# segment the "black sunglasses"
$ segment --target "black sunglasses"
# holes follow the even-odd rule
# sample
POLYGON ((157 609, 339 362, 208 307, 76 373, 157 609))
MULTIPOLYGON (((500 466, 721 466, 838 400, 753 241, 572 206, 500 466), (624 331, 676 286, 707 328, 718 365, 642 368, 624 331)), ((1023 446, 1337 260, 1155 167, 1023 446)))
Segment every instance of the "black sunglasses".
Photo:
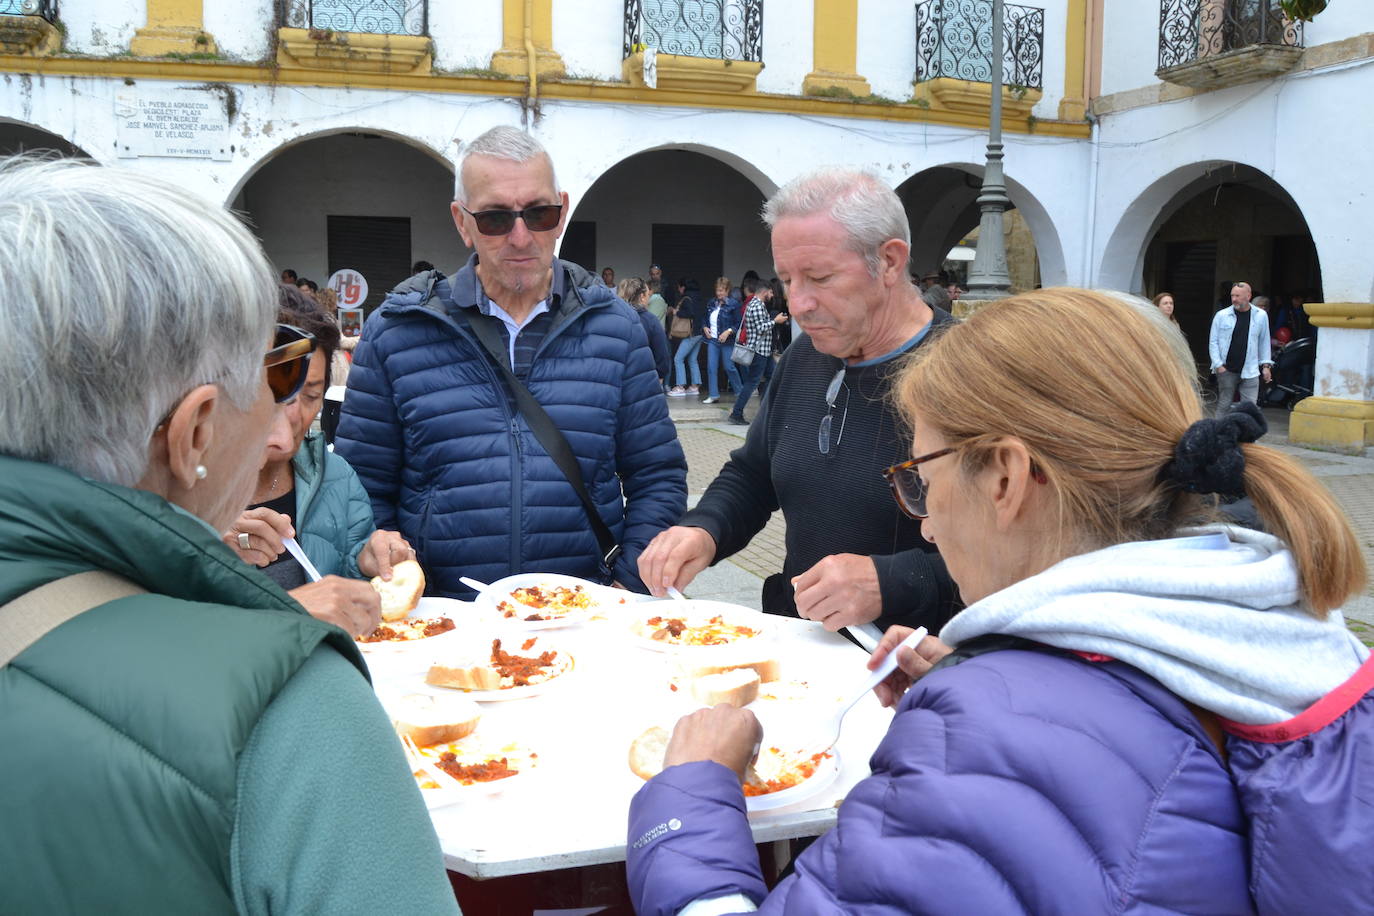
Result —
POLYGON ((554 229, 558 224, 563 207, 560 203, 553 205, 537 205, 520 210, 492 209, 475 212, 463 207, 464 212, 473 218, 479 233, 489 236, 500 236, 508 234, 513 230, 516 219, 523 219, 527 228, 532 231, 548 231, 554 229))
POLYGON ((927 486, 916 469, 920 464, 956 452, 956 447, 942 449, 889 467, 881 473, 888 483, 894 498, 904 515, 914 520, 920 520, 928 517, 926 506, 927 486))
POLYGON ((277 403, 287 403, 294 399, 302 387, 308 374, 311 354, 316 343, 312 335, 296 327, 284 324, 277 324, 273 348, 268 351, 264 359, 268 384, 277 403))

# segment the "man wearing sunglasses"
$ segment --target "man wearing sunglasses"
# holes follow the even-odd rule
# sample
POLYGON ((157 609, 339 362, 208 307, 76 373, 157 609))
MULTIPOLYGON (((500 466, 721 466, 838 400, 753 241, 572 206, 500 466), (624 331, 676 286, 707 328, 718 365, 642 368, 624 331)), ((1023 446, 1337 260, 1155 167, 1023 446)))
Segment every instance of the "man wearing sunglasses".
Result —
POLYGON ((399 531, 415 547, 434 594, 466 598, 473 593, 458 577, 490 582, 522 571, 558 572, 642 590, 635 561, 650 538, 674 522, 686 506, 685 458, 669 416, 644 329, 634 311, 580 267, 553 257, 568 211, 568 194, 559 191, 551 159, 535 138, 517 128, 495 127, 465 148, 451 211, 462 239, 476 253, 452 278, 424 272, 404 282, 368 320, 354 358, 336 442, 370 493, 378 526, 399 531), (532 396, 567 443, 588 498, 586 504, 547 448, 506 377, 507 369, 532 396), (602 550, 590 512, 613 537, 620 550, 602 550))
POLYGON ((956 589, 936 549, 921 536, 920 523, 904 514, 893 501, 881 472, 909 455, 909 437, 890 397, 890 384, 908 357, 938 325, 953 320, 949 313, 926 304, 909 277, 910 229, 897 194, 874 176, 851 170, 823 169, 793 180, 764 206, 778 276, 786 288, 789 312, 806 333, 787 348, 742 448, 736 450, 696 507, 651 543, 640 559, 641 577, 659 595, 670 585, 683 589, 700 570, 742 549, 780 507, 787 523, 784 571, 764 581, 763 610, 819 620, 830 630, 867 623, 926 626, 934 633, 957 609, 956 589))

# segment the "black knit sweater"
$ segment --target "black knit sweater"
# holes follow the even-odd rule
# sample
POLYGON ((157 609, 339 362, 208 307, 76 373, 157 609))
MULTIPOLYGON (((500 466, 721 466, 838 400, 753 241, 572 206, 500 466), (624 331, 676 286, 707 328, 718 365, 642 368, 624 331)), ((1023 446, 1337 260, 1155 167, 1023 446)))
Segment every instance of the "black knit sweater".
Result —
MULTIPOLYGON (((889 397, 891 383, 908 359, 904 355, 873 366, 849 369, 833 410, 830 453, 822 456, 818 447, 818 428, 827 411, 824 393, 843 361, 816 351, 809 337, 802 334, 785 352, 756 419, 751 425, 744 445, 735 451, 697 505, 679 523, 703 528, 717 541, 716 563, 742 549, 764 526, 773 511, 782 508, 786 522, 786 557, 782 577, 771 577, 764 589, 764 610, 796 616, 790 580, 831 554, 849 553, 872 556, 877 570, 884 607, 878 625, 927 626, 933 634, 959 608, 956 589, 935 547, 921 537, 919 523, 901 514, 880 471, 910 457, 911 432, 904 427, 889 397)), ((933 327, 954 320, 946 311, 934 309, 933 327)))

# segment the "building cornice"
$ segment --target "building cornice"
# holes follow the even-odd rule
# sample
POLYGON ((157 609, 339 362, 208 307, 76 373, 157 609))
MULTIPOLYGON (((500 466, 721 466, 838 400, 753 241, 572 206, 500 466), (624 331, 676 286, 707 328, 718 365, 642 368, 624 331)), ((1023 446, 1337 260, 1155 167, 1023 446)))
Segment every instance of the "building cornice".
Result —
MULTIPOLYGON (((92 57, 60 55, 39 58, 0 54, 0 73, 119 79, 152 79, 197 82, 279 85, 483 95, 519 99, 525 96, 527 84, 524 78, 504 78, 491 73, 477 74, 435 72, 423 74, 304 69, 229 61, 92 57)), ((540 100, 712 109, 932 124, 976 130, 987 128, 987 114, 932 110, 913 103, 890 103, 744 92, 636 88, 627 84, 603 81, 540 79, 540 100)), ((1085 139, 1091 135, 1088 123, 1005 117, 1003 131, 1047 137, 1085 139)))

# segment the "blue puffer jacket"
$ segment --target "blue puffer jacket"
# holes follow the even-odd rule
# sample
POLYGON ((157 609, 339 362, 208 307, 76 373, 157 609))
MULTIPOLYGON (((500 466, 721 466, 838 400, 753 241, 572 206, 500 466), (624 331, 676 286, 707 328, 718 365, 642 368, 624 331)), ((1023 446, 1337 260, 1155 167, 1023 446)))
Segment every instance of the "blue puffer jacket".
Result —
POLYGON ((352 578, 363 577, 357 566, 357 556, 375 530, 373 511, 368 495, 351 466, 340 455, 328 451, 322 434, 311 434, 306 437, 292 462, 298 517, 293 520, 298 542, 322 575, 336 575, 352 578))
POLYGON ((335 446, 355 469, 371 497, 377 526, 397 530, 414 546, 428 577, 428 593, 462 598, 472 593, 459 576, 490 582, 521 571, 557 572, 603 581, 614 580, 641 591, 636 559, 651 538, 674 523, 686 508, 686 465, 639 319, 631 309, 574 264, 554 260, 553 322, 531 365, 526 385, 570 443, 599 514, 624 548, 612 571, 605 570, 595 538, 575 491, 514 408, 500 372, 456 310, 484 301, 472 258, 452 279, 423 274, 404 282, 368 320, 355 354, 335 446))

